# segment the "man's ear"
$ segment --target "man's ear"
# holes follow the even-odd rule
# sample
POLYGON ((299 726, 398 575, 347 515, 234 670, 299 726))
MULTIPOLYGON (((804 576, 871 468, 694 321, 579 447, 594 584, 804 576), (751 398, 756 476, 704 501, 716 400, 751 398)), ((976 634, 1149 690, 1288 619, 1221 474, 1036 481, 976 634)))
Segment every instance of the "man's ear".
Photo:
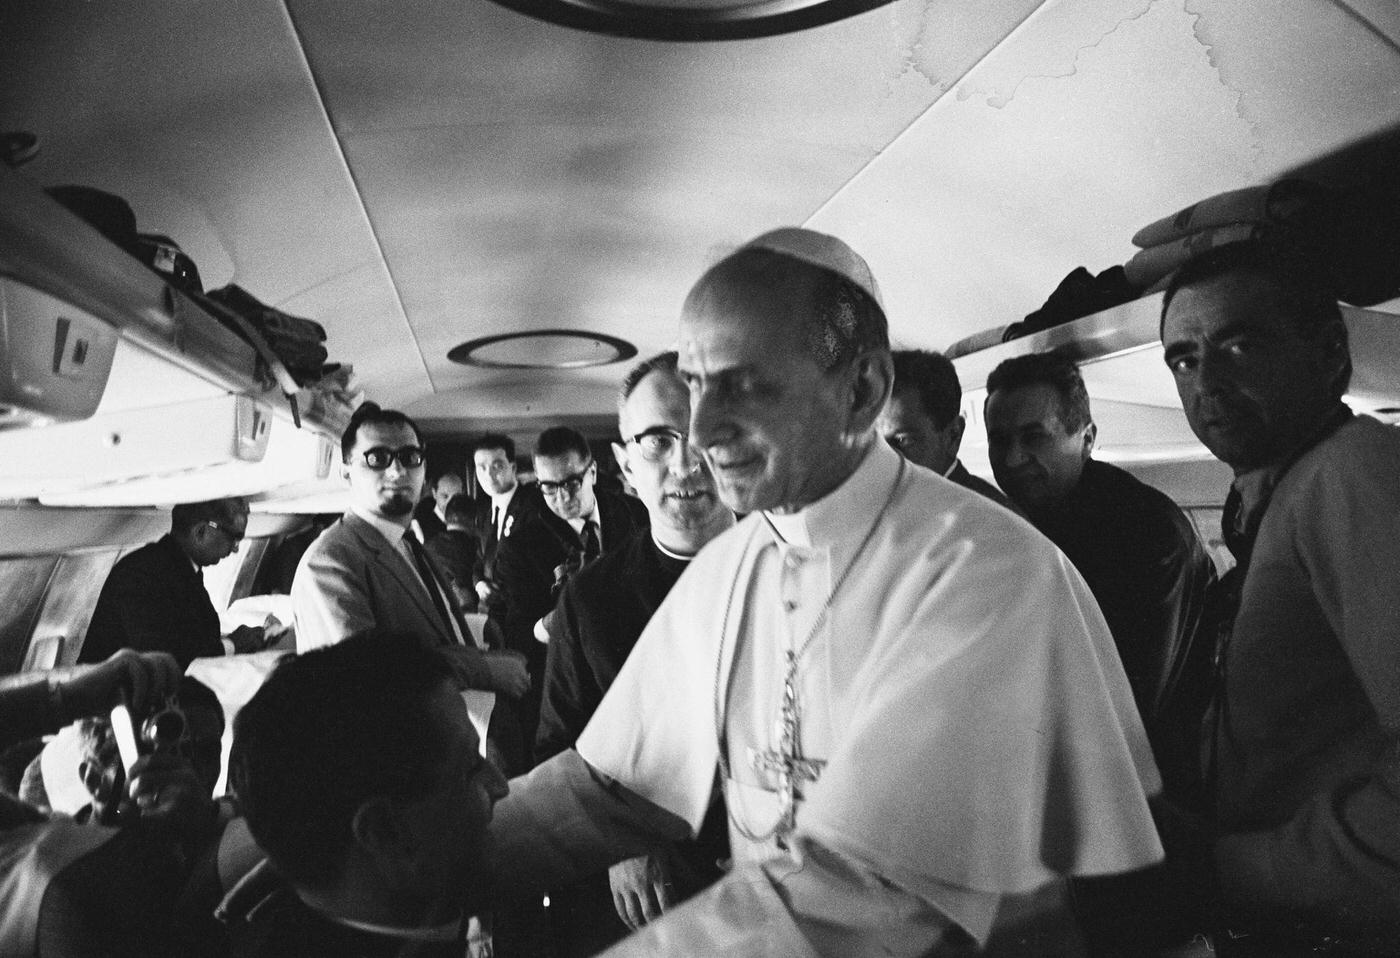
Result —
POLYGON ((101 790, 102 780, 102 769, 98 764, 84 759, 78 766, 78 775, 89 795, 96 797, 101 790))
POLYGON ((956 459, 966 427, 966 416, 959 414, 952 419, 944 430, 947 437, 948 452, 956 459))
POLYGON ((410 838, 401 827, 390 799, 377 797, 364 802, 356 811, 351 822, 351 832, 357 845, 368 854, 378 860, 397 860, 409 851, 410 838))
POLYGON ((624 477, 630 482, 632 481, 629 459, 624 446, 614 442, 610 444, 615 459, 624 477))
POLYGON ((1097 432, 1097 425, 1091 420, 1084 430, 1084 458, 1088 459, 1092 452, 1096 438, 1097 432))
POLYGON ((872 427, 887 403, 893 387, 894 377, 892 356, 888 350, 871 350, 861 354, 853 361, 849 411, 854 434, 862 434, 872 427))

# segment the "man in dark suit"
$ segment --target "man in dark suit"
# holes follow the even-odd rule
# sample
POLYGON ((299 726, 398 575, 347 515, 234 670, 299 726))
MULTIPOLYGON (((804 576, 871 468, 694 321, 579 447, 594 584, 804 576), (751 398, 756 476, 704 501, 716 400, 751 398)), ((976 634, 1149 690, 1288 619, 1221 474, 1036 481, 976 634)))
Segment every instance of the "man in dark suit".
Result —
POLYGON ((484 609, 489 611, 495 599, 494 562, 500 542, 511 535, 516 526, 538 515, 545 507, 537 486, 519 482, 516 471, 514 441, 504 434, 487 434, 477 441, 473 448, 473 465, 479 485, 489 498, 477 500, 474 522, 480 542, 480 555, 473 575, 474 587, 484 609))
MULTIPOLYGON (((561 592, 548 657, 534 757, 539 763, 573 746, 655 611, 691 560, 704 545, 734 525, 734 514, 719 500, 712 476, 699 451, 689 444, 690 396, 677 371, 677 353, 667 352, 639 364, 625 377, 619 408, 619 428, 624 442, 612 444, 616 460, 650 515, 651 529, 639 530, 570 579, 561 592)), ((576 884, 552 890, 550 916, 558 958, 584 958, 607 947, 719 877, 718 862, 729 857, 723 801, 714 804, 696 839, 656 850, 653 854, 623 861, 576 884)))
POLYGON ((300 562, 291 590, 295 618, 298 652, 338 643, 352 635, 373 629, 419 636, 449 662, 461 687, 519 696, 529 684, 519 655, 483 649, 467 627, 451 589, 408 528, 424 479, 424 453, 416 424, 404 414, 366 403, 357 410, 342 438, 343 474, 350 486, 351 509, 312 544, 300 562))
POLYGON ((915 350, 893 352, 895 375, 894 390, 876 426, 889 445, 909 460, 979 493, 1018 514, 1020 510, 991 483, 971 474, 957 457, 965 427, 965 418, 960 411, 962 392, 960 383, 951 360, 939 353, 915 350))
POLYGON ((465 490, 465 484, 461 476, 452 472, 447 472, 436 477, 430 484, 430 496, 421 500, 415 507, 413 515, 420 541, 425 544, 446 528, 445 507, 452 497, 462 494, 465 490))
POLYGON ((444 510, 445 528, 429 538, 425 544, 425 549, 443 573, 459 604, 464 611, 472 612, 477 610, 478 599, 473 586, 473 574, 480 552, 480 544, 473 526, 475 507, 470 497, 458 494, 449 499, 444 510))
MULTIPOLYGON (((78 658, 79 663, 102 662, 120 648, 168 652, 185 669, 194 658, 224 656, 219 617, 203 584, 201 567, 215 564, 237 549, 245 534, 249 506, 239 497, 176 505, 171 511, 171 532, 117 561, 104 584, 78 658)), ((242 626, 228 636, 236 652, 256 651, 264 645, 264 630, 258 626, 242 626)))
POLYGON ((625 541, 635 531, 650 526, 645 507, 635 498, 595 490, 597 465, 582 434, 563 426, 545 430, 538 438, 533 460, 547 508, 532 520, 517 525, 500 546, 495 563, 495 578, 501 604, 489 613, 508 648, 525 655, 533 678, 530 692, 521 699, 521 725, 527 743, 534 741, 546 655, 547 636, 536 627, 552 610, 560 588, 569 575, 590 560, 625 541))

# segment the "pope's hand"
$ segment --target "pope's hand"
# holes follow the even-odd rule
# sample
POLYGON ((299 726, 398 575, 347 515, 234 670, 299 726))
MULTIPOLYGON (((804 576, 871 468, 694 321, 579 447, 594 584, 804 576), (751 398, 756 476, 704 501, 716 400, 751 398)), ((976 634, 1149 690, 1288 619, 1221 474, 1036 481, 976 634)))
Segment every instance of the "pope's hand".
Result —
POLYGON ((628 859, 609 868, 609 878, 616 910, 621 920, 633 931, 656 919, 677 902, 670 870, 663 857, 652 855, 628 859))

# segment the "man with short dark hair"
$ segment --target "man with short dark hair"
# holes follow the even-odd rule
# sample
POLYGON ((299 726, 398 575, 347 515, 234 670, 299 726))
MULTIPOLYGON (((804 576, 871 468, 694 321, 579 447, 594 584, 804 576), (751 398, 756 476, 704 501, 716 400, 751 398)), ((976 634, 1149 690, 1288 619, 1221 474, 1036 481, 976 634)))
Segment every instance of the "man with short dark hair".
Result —
POLYGON ((479 486, 488 498, 477 500, 475 522, 481 544, 480 557, 474 573, 474 587, 481 602, 488 609, 494 598, 494 562, 500 543, 511 535, 516 526, 538 515, 545 507, 537 486, 518 482, 515 460, 516 450, 514 440, 503 434, 487 434, 476 441, 473 447, 473 465, 479 486))
POLYGON ((507 648, 525 655, 533 679, 529 693, 521 699, 520 720, 527 744, 535 741, 548 639, 541 620, 551 612, 564 581, 581 567, 648 525, 645 507, 634 498, 594 489, 598 467, 582 434, 563 425, 542 431, 533 454, 539 489, 547 507, 529 521, 516 526, 511 536, 501 543, 494 566, 499 605, 490 611, 493 627, 499 629, 507 648))
POLYGON ((421 541, 425 544, 446 527, 446 505, 452 497, 462 494, 465 490, 463 477, 453 472, 444 472, 434 478, 429 487, 430 495, 415 506, 413 518, 421 541))
POLYGON ((480 556, 480 547, 474 524, 475 504, 468 496, 460 494, 452 497, 446 504, 443 513, 445 528, 427 540, 424 547, 442 571, 461 608, 468 612, 476 611, 478 598, 473 586, 473 574, 480 556))
POLYGON ((1224 924, 1233 932, 1221 938, 1221 955, 1400 955, 1400 602, 1395 601, 1400 554, 1400 434, 1370 417, 1353 415, 1343 400, 1352 371, 1347 332, 1330 282, 1310 261, 1283 247, 1236 243, 1191 262, 1174 277, 1163 301, 1162 342, 1188 422, 1207 448, 1235 471, 1223 518, 1223 534, 1238 563, 1220 584, 1229 626, 1220 648, 1217 695, 1205 733, 1216 822, 1210 856, 1224 924))
MULTIPOLYGON (((624 442, 613 444, 613 454, 650 516, 650 531, 639 530, 568 580, 556 608, 557 624, 548 647, 540 722, 535 742, 535 760, 540 763, 574 745, 654 612, 701 547, 734 525, 734 514, 721 502, 701 453, 689 444, 689 394, 677 370, 677 354, 669 351, 636 365, 625 378, 619 402, 619 430, 624 442)), ((551 893, 551 917, 559 958, 591 955, 651 920, 719 877, 718 861, 728 857, 722 802, 716 804, 697 841, 680 843, 620 863, 578 885, 551 893)))
MULTIPOLYGON (((77 661, 84 663, 100 662, 122 648, 169 652, 184 669, 197 657, 217 657, 226 654, 218 614, 203 583, 201 567, 213 565, 237 550, 244 537, 249 514, 245 499, 233 498, 178 504, 171 509, 171 532, 122 558, 113 567, 101 591, 77 661)), ((263 648, 267 640, 261 627, 241 626, 228 636, 234 652, 251 652, 263 648)))
POLYGON ((352 507, 308 548, 300 563, 291 588, 298 652, 337 643, 355 633, 375 629, 417 636, 453 664, 462 687, 519 695, 529 683, 518 655, 482 650, 463 619, 455 597, 408 527, 424 480, 424 453, 416 424, 402 413, 365 403, 356 412, 342 437, 342 473, 350 488, 352 507))
POLYGON ((965 427, 965 418, 960 411, 962 392, 954 364, 940 353, 916 350, 900 350, 893 353, 895 382, 891 396, 877 423, 877 429, 889 445, 912 462, 930 469, 950 480, 973 490, 1018 513, 1019 509, 989 482, 971 474, 957 457, 965 427))
POLYGON ((780 229, 760 236, 706 271, 684 301, 678 367, 690 393, 689 441, 704 454, 724 505, 748 517, 701 549, 658 608, 577 743, 521 780, 497 812, 502 877, 507 884, 584 873, 658 839, 696 834, 719 789, 725 798, 733 863, 725 878, 616 946, 616 955, 943 956, 1043 940, 1070 948, 1078 936, 1065 917, 1065 876, 1142 868, 1162 854, 1143 794, 1156 788, 1155 771, 1106 627, 1082 581, 1052 546, 1004 508, 908 463, 879 439, 874 425, 893 385, 886 319, 869 265, 839 239, 807 229, 780 229))
POLYGON ((1195 725, 1208 690, 1210 652, 1207 639, 1197 639, 1207 589, 1215 571, 1188 518, 1168 497, 1117 467, 1091 458, 1096 432, 1083 379, 1073 361, 1052 351, 1018 356, 1000 363, 988 377, 984 414, 987 426, 989 459, 998 482, 1036 527, 1065 552, 1089 585, 1112 633, 1169 794, 1181 795, 1199 788, 1195 725))
POLYGON ((494 804, 508 792, 504 777, 486 757, 449 669, 424 650, 424 638, 370 633, 282 662, 237 716, 230 778, 252 834, 289 886, 253 912, 251 923, 234 926, 235 952, 241 956, 382 955, 463 956, 467 919, 484 907, 489 878, 489 825, 494 804))

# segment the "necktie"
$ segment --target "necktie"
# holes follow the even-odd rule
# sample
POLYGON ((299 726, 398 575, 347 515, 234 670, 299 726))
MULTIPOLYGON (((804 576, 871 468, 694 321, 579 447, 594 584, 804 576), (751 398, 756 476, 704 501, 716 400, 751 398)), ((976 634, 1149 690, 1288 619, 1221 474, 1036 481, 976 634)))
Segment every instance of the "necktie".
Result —
POLYGON ((601 546, 597 523, 592 520, 587 520, 580 536, 583 554, 583 560, 585 564, 597 558, 601 552, 601 546))
POLYGON ((405 535, 404 539, 413 555, 418 572, 441 618, 449 636, 456 636, 456 631, 453 627, 451 613, 446 604, 441 588, 423 549, 416 537, 410 533, 405 535))
POLYGON ((492 515, 492 523, 493 535, 496 540, 499 540, 501 531, 501 511, 499 506, 493 506, 492 515))

